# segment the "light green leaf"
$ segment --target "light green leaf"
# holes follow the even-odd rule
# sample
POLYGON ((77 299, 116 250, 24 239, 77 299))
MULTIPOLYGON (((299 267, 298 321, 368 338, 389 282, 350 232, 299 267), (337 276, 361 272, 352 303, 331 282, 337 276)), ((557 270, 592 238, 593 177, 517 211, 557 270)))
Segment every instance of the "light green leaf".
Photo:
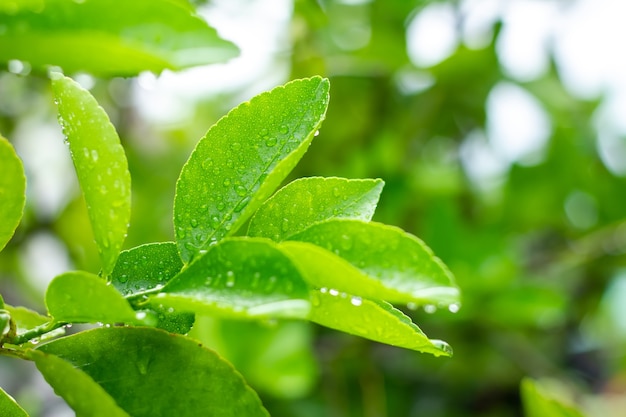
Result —
POLYGON ((261 206, 251 220, 248 233, 251 236, 267 237, 277 241, 283 240, 294 234, 301 232, 313 224, 325 220, 335 218, 346 218, 370 221, 374 213, 384 182, 379 179, 356 179, 311 177, 296 180, 281 189, 261 206))
POLYGON ((24 409, 18 405, 16 401, 1 388, 0 389, 0 416, 7 417, 28 417, 28 415, 24 409))
POLYGON ((199 142, 182 170, 176 186, 174 213, 175 235, 181 257, 186 264, 222 238, 235 232, 275 190, 302 157, 325 116, 329 98, 329 81, 318 77, 296 80, 255 97, 249 102, 243 103, 217 122, 199 142))
POLYGON ((452 350, 449 345, 442 341, 429 339, 407 316, 387 303, 379 301, 374 301, 333 290, 322 289, 324 290, 312 290, 311 295, 313 308, 310 316, 310 320, 321 325, 382 343, 440 356, 452 356, 452 350))
POLYGON ((92 417, 129 417, 131 416, 118 406, 113 398, 85 372, 68 361, 49 353, 44 353, 47 347, 43 345, 41 350, 32 350, 27 353, 30 359, 34 361, 37 367, 56 394, 62 397, 75 412, 77 416, 92 417))
POLYGON ((96 329, 59 339, 41 346, 38 350, 61 357, 89 376, 107 392, 123 410, 133 417, 173 416, 182 417, 194 417, 207 415, 225 417, 245 417, 269 416, 259 399, 233 367, 214 353, 188 338, 171 334, 151 328, 114 327, 96 329))
POLYGON ((153 243, 142 245, 120 253, 111 275, 111 281, 114 287, 123 295, 128 296, 163 286, 180 271, 183 265, 174 242, 166 242, 164 243, 153 243))
POLYGON ((78 1, 56 0, 35 0, 29 1, 3 0, 0 4, 0 16, 4 29, 0 35, 0 61, 6 62, 15 59, 27 62, 35 69, 42 70, 49 65, 61 66, 66 72, 85 71, 104 76, 122 75, 131 76, 145 70, 160 72, 164 69, 178 69, 224 61, 238 55, 238 48, 231 43, 220 38, 214 29, 193 12, 188 2, 167 0, 140 0, 126 1, 100 0, 78 1))
POLYGON ((142 323, 143 314, 135 312, 123 296, 111 286, 98 276, 82 271, 73 271, 64 273, 54 278, 48 287, 45 297, 46 305, 50 314, 57 322, 118 323, 142 323))
POLYGON ((584 417, 583 413, 574 407, 566 398, 568 395, 560 384, 555 381, 547 380, 536 381, 529 378, 524 378, 521 383, 521 395, 526 417, 584 417))
MULTIPOLYGON (((377 280, 386 288, 384 295, 388 302, 426 304, 439 304, 450 305, 459 301, 459 292, 448 269, 421 240, 395 227, 372 222, 368 223, 356 220, 337 219, 318 223, 304 231, 291 237, 292 240, 313 243, 343 258, 368 276, 377 280)), ((334 278, 330 277, 321 277, 319 273, 311 280, 337 289, 334 285, 340 285, 348 291, 359 292, 353 287, 358 279, 352 272, 347 271, 351 276, 334 278)), ((292 253, 296 251, 309 259, 309 263, 314 260, 310 258, 315 253, 305 254, 310 249, 294 246, 289 249, 292 253)), ((363 283, 368 295, 375 289, 370 281, 363 283)), ((329 269, 327 273, 335 275, 335 271, 329 269)), ((328 260, 336 265, 338 261, 328 260)), ((327 259, 328 255, 320 254, 327 259)))
POLYGON ((13 235, 22 217, 25 200, 26 179, 24 173, 24 169, 21 161, 15 152, 12 146, 5 138, 0 135, 0 251, 4 248, 13 235))
POLYGON ((258 238, 229 238, 210 248, 206 254, 199 258, 166 285, 159 294, 151 298, 152 304, 168 306, 177 310, 212 313, 218 313, 225 316, 254 317, 285 317, 306 318, 310 309, 308 287, 289 258, 280 251, 272 241, 258 238))
POLYGON ((101 258, 103 271, 107 276, 112 270, 126 235, 130 217, 131 195, 131 181, 126 157, 115 129, 104 111, 90 94, 74 81, 57 73, 53 73, 52 85, 58 106, 60 122, 67 137, 73 161, 85 200, 95 239, 101 258))
POLYGON ((28 330, 44 324, 50 321, 50 318, 44 316, 32 310, 28 309, 24 307, 13 307, 6 304, 5 309, 10 313, 11 319, 15 322, 17 329, 18 336, 28 330))

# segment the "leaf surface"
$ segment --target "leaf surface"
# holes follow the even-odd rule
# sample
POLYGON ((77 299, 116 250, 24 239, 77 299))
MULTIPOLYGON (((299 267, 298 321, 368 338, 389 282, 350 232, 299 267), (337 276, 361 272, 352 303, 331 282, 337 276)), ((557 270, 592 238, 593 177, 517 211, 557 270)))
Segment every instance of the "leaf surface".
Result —
POLYGON ((61 396, 75 412, 77 416, 94 417, 129 417, 131 416, 118 406, 113 398, 85 372, 68 361, 49 353, 45 353, 46 349, 41 350, 30 350, 27 355, 34 361, 38 369, 53 389, 57 395, 61 396))
POLYGON ((67 72, 85 71, 104 76, 122 75, 131 76, 145 70, 160 72, 164 69, 178 69, 224 61, 238 55, 238 48, 231 43, 220 38, 214 29, 193 12, 187 1, 157 0, 136 0, 124 2, 108 0, 73 1, 59 0, 40 0, 28 1, 4 0, 0 5, 0 16, 4 29, 0 37, 0 61, 6 62, 15 59, 27 62, 34 68, 41 70, 50 65, 60 66, 67 72))
POLYGON ((17 403, 14 399, 1 388, 0 389, 0 416, 7 417, 28 417, 28 415, 24 409, 20 406, 17 403))
POLYGON ((126 156, 116 132, 103 109, 98 104, 90 93, 74 81, 57 73, 52 74, 52 87, 58 105, 59 119, 69 143, 70 151, 85 200, 96 243, 101 257, 103 272, 107 275, 111 272, 126 236, 130 217, 131 197, 131 181, 126 156))
POLYGON ((24 307, 15 307, 7 305, 6 304, 5 309, 10 313, 11 319, 15 322, 17 329, 17 333, 18 335, 29 329, 32 329, 38 326, 50 321, 50 319, 32 310, 28 309, 24 307))
POLYGON ((181 257, 186 264, 224 237, 235 232, 277 188, 307 150, 314 135, 324 118, 329 98, 329 81, 318 77, 296 80, 254 97, 251 101, 243 103, 217 122, 199 142, 182 170, 177 182, 174 209, 175 235, 181 257))
POLYGON ((248 235, 265 237, 280 241, 304 230, 315 223, 334 218, 346 218, 370 221, 374 213, 384 182, 379 179, 356 179, 311 177, 295 180, 281 189, 263 204, 255 214, 250 223, 248 235))
POLYGON ((142 314, 137 315, 123 296, 110 285, 105 282, 102 278, 84 271, 70 271, 62 274, 54 278, 48 287, 45 297, 46 305, 50 314, 57 322, 116 323, 120 322, 141 324, 142 314))
POLYGON ((206 254, 199 258, 166 285, 159 294, 151 298, 153 305, 169 306, 177 310, 213 313, 229 316, 242 317, 285 317, 306 318, 310 309, 308 286, 302 279, 300 273, 285 255, 270 240, 257 238, 230 238, 211 248, 206 254))
POLYGON ((440 356, 452 356, 452 351, 449 345, 442 341, 429 339, 410 318, 386 302, 374 301, 333 290, 312 290, 312 308, 310 320, 321 325, 382 343, 440 356))
POLYGON ((183 265, 174 242, 166 242, 164 243, 153 243, 142 245, 120 253, 115 266, 111 274, 111 282, 116 289, 125 296, 132 295, 164 285, 181 270, 183 265))
POLYGON ((562 399, 560 399, 563 389, 555 384, 550 384, 548 380, 533 380, 529 378, 524 378, 521 383, 521 395, 526 417, 584 417, 583 413, 562 399))
POLYGON ((183 417, 193 417, 207 415, 225 417, 245 417, 269 416, 256 394, 247 385, 239 373, 212 351, 203 347, 191 339, 150 328, 113 327, 95 329, 53 341, 38 348, 42 352, 58 356, 88 375, 106 391, 124 411, 134 417, 172 416, 183 417))
POLYGON ((0 243, 0 251, 4 248, 13 235, 21 219, 25 202, 25 198, 26 180, 22 163, 12 146, 5 138, 0 135, 0 243))
MULTIPOLYGON (((421 240, 395 227, 372 222, 368 223, 356 220, 337 219, 318 223, 304 231, 291 237, 291 239, 315 244, 343 258, 368 276, 377 280, 388 289, 384 294, 389 302, 425 304, 450 304, 458 302, 459 292, 448 269, 421 240)), ((330 286, 347 284, 348 278, 337 277, 337 283, 330 286)), ((325 277, 324 281, 333 281, 332 277, 325 277)), ((329 269, 328 274, 334 275, 334 271, 329 269)), ((353 290, 350 285, 346 290, 353 290)))

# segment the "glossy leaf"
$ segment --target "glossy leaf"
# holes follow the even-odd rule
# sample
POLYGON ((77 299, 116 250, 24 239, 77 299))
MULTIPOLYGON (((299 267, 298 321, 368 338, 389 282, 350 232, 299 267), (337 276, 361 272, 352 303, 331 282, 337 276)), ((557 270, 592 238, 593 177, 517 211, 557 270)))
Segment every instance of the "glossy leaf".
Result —
POLYGON ((306 318, 310 309, 308 287, 301 277, 299 272, 286 256, 270 240, 255 238, 230 238, 210 248, 206 254, 199 258, 166 285, 158 295, 152 297, 152 304, 168 306, 177 310, 213 313, 217 313, 227 316, 254 317, 289 317, 306 318))
POLYGON ((283 240, 297 233, 301 232, 313 224, 325 220, 335 218, 346 218, 370 221, 374 213, 384 182, 379 179, 356 179, 311 177, 296 180, 282 188, 262 205, 251 220, 248 235, 253 236, 267 237, 277 241, 283 240))
POLYGON ((53 389, 57 395, 61 396, 75 412, 77 416, 100 417, 129 417, 131 416, 118 406, 113 398, 91 377, 78 367, 74 366, 71 362, 49 353, 45 353, 47 347, 43 345, 41 350, 32 350, 27 353, 30 359, 34 361, 38 369, 53 389))
MULTIPOLYGON (((458 302, 459 292, 448 269, 443 264, 422 241, 398 228, 377 223, 366 223, 361 221, 340 219, 326 221, 312 226, 305 231, 291 237, 291 239, 315 244, 343 258, 370 277, 376 279, 389 290, 384 293, 388 302, 427 304, 450 304, 458 302)), ((338 277, 336 286, 347 284, 348 277, 338 277)), ((324 281, 333 281, 328 276, 324 281)), ((329 269, 329 275, 334 272, 329 269)), ((328 286, 333 288, 335 284, 328 286)))
POLYGON ((74 81, 57 73, 52 74, 52 84, 59 112, 59 119, 68 140, 73 161, 85 200, 95 239, 101 258, 103 271, 107 276, 112 270, 126 235, 130 216, 131 194, 131 181, 126 157, 117 134, 107 115, 90 94, 74 81))
POLYGON ((24 307, 11 307, 13 306, 5 306, 6 310, 10 313, 11 319, 15 322, 17 329, 17 333, 18 335, 29 329, 32 329, 36 327, 46 323, 50 321, 50 318, 44 316, 32 310, 28 309, 24 307))
POLYGON ((120 407, 133 417, 171 416, 192 417, 207 415, 226 417, 240 417, 269 416, 255 393, 248 387, 243 379, 231 366, 212 351, 203 347, 191 339, 150 328, 114 327, 96 329, 59 339, 41 346, 38 350, 48 354, 57 355, 88 375, 106 391, 120 407))
POLYGON ((164 243, 149 243, 120 253, 115 266, 111 274, 111 282, 117 290, 126 296, 152 289, 164 285, 181 270, 183 265, 174 242, 166 242, 164 243))
POLYGON ((145 70, 160 72, 164 69, 178 69, 224 61, 238 55, 238 48, 231 43, 220 38, 205 20, 194 14, 187 2, 166 0, 136 0, 129 2, 106 0, 73 1, 59 0, 38 0, 27 2, 12 0, 4 0, 0 6, 0 17, 4 29, 0 35, 0 61, 23 60, 36 69, 44 69, 49 65, 60 66, 67 72, 85 71, 104 76, 121 75, 131 76, 145 70))
POLYGON ((254 97, 251 101, 243 103, 217 122, 200 141, 183 168, 177 183, 174 210, 174 220, 176 239, 181 258, 187 263, 221 239, 235 232, 275 190, 302 157, 325 116, 329 98, 329 81, 318 77, 296 80, 254 97))
POLYGON ((340 292, 336 290, 321 289, 323 290, 312 290, 312 308, 310 320, 321 325, 382 343, 440 356, 452 356, 452 351, 449 345, 442 341, 429 339, 410 318, 386 302, 374 301, 340 292))
POLYGON ((585 415, 573 406, 568 404, 561 398, 560 400, 562 388, 553 384, 549 384, 549 381, 536 381, 528 378, 524 378, 521 383, 521 395, 526 417, 582 417, 585 415))
POLYGON ((16 401, 0 387, 0 416, 7 417, 28 417, 28 415, 24 409, 18 405, 16 401))
POLYGON ((5 138, 0 135, 0 251, 4 248, 13 235, 21 219, 25 202, 25 196, 26 180, 22 163, 12 146, 5 138))
POLYGON ((142 314, 136 313, 122 295, 98 276, 82 271, 72 271, 60 275, 54 278, 49 285, 45 297, 46 305, 51 316, 58 322, 117 323, 117 322, 142 324, 142 314))

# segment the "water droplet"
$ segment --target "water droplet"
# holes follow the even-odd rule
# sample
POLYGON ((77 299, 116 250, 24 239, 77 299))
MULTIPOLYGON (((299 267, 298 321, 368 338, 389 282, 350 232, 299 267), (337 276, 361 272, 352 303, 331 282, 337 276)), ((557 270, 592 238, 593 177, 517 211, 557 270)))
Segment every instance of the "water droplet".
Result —
POLYGON ((277 279, 275 276, 271 276, 268 280, 265 287, 265 291, 268 292, 272 291, 274 289, 277 279))
POLYGON ((289 133, 289 129, 288 126, 284 125, 282 125, 279 130, 280 132, 280 133, 284 134, 288 134, 289 133))
POLYGON ((226 287, 232 288, 235 284, 235 277, 234 272, 229 270, 227 273, 226 287))
POLYGON ((460 304, 456 303, 455 303, 448 305, 448 310, 452 313, 457 313, 460 309, 460 304))
POLYGON ((137 312, 135 316, 137 320, 141 320, 145 319, 147 315, 146 312, 140 311, 141 312, 137 312))
POLYGON ((360 306, 362 305, 362 301, 361 297, 353 296, 350 301, 352 305, 356 306, 360 306))
POLYGON ((347 251, 351 250, 353 246, 353 241, 351 237, 347 235, 343 235, 341 236, 340 245, 341 249, 347 251))
POLYGON ((220 221, 218 217, 217 216, 213 216, 215 217, 212 217, 210 223, 212 228, 218 228, 220 225, 220 221))
POLYGON ((287 232, 289 229, 289 220, 285 218, 284 218, 282 222, 281 228, 283 232, 287 232))
POLYGON ((118 279, 119 282, 122 283, 126 283, 128 280, 128 276, 126 274, 122 274, 118 279))
POLYGON ((246 197, 234 208, 234 212, 238 213, 242 211, 247 205, 250 201, 250 196, 246 197))
POLYGON ((407 308, 410 310, 414 311, 417 310, 418 306, 416 303, 412 302, 408 302, 407 304, 407 308))
POLYGON ((268 130, 266 129, 262 129, 259 133, 260 136, 263 137, 268 135, 268 130))
POLYGON ((311 295, 311 302, 314 307, 317 307, 321 305, 321 301, 318 293, 316 292, 312 292, 311 295))
POLYGON ((91 157, 95 163, 96 161, 97 163, 99 156, 98 151, 94 149, 92 150, 91 151, 91 157))
POLYGON ((234 188, 234 189, 239 196, 246 196, 248 193, 246 189, 243 185, 236 185, 234 188))
POLYGON ((213 167, 213 162, 212 158, 207 158, 201 164, 203 169, 207 170, 213 167))
POLYGON ((198 225, 198 221, 195 219, 191 219, 190 221, 191 227, 196 228, 198 225))
POLYGON ((83 148, 83 151, 85 158, 89 158, 90 157, 90 153, 88 148, 84 147, 86 148, 83 148))
POLYGON ((230 185, 231 184, 231 180, 227 178, 225 180, 224 178, 223 185, 225 187, 226 187, 230 185))
POLYGON ((449 355, 453 355, 453 351, 449 344, 441 340, 434 339, 430 339, 431 343, 437 348, 449 355))
POLYGON ((317 137, 319 134, 319 130, 318 130, 314 133, 314 137, 317 137))
POLYGON ((234 151, 239 151, 237 150, 241 149, 241 144, 238 142, 233 142, 231 145, 231 146, 234 151))
POLYGON ((329 293, 331 296, 335 296, 339 295, 339 291, 335 289, 331 289, 330 288, 329 293))
POLYGON ((436 312, 437 308, 435 305, 428 304, 423 306, 424 311, 428 314, 432 314, 436 312))
POLYGON ((219 202, 217 205, 217 209, 220 211, 223 211, 225 208, 225 204, 223 202, 219 202))
POLYGON ((328 292, 328 288, 324 287, 323 286, 320 290, 320 292, 324 294, 328 292))
POLYGON ((268 137, 267 139, 266 137, 265 143, 267 147, 274 147, 277 143, 277 139, 274 137, 268 137))

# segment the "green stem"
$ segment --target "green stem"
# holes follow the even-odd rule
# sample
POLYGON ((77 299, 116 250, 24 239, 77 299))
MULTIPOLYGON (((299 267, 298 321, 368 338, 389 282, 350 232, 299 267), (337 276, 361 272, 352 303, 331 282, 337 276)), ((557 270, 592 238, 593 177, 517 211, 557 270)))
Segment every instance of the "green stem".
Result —
POLYGON ((6 341, 6 342, 11 344, 18 345, 25 343, 32 339, 39 337, 43 335, 59 328, 63 326, 68 323, 51 321, 52 322, 45 323, 41 325, 29 330, 6 341))

